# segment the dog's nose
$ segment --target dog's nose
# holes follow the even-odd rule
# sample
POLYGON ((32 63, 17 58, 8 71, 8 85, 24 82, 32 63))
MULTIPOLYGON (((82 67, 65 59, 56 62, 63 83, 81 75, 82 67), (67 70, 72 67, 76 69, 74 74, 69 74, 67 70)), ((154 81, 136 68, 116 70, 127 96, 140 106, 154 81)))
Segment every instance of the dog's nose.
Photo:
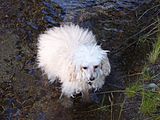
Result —
POLYGON ((95 77, 90 77, 91 82, 92 81, 95 80, 95 77))

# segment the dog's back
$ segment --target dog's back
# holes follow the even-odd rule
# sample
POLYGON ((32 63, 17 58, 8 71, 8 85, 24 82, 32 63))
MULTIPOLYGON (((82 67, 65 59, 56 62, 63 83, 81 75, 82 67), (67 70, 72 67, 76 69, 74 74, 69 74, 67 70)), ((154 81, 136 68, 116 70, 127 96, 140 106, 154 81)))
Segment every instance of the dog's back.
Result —
POLYGON ((96 44, 95 36, 94 36, 92 32, 88 31, 87 29, 85 30, 76 25, 70 24, 72 25, 66 25, 59 27, 52 28, 48 30, 43 34, 40 35, 38 41, 38 64, 41 69, 47 74, 49 79, 53 79, 56 76, 62 75, 64 72, 63 70, 69 66, 64 66, 68 64, 66 63, 64 63, 70 61, 70 56, 71 58, 74 53, 74 52, 79 46, 84 45, 89 45, 96 44))

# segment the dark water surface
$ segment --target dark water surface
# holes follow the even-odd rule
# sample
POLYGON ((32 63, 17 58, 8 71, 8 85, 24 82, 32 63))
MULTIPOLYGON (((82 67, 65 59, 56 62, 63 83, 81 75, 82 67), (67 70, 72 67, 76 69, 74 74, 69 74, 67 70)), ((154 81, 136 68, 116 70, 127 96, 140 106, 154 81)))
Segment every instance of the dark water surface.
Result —
POLYGON ((0 120, 133 120, 131 119, 141 120, 145 118, 138 113, 138 104, 135 100, 131 101, 127 101, 123 92, 108 92, 111 91, 123 91, 130 81, 126 76, 140 71, 140 69, 144 64, 147 53, 150 49, 147 44, 142 46, 137 45, 138 38, 146 32, 151 29, 154 25, 143 30, 141 30, 150 24, 155 20, 153 18, 159 14, 159 7, 151 8, 158 5, 158 0, 81 0, 15 0, 1 0, 0 9, 0 85, 0 120), (46 29, 54 26, 58 26, 65 22, 72 22, 84 27, 92 30, 96 35, 99 44, 101 44, 104 49, 110 50, 109 58, 111 62, 112 69, 112 73, 106 80, 106 84, 100 92, 91 95, 94 103, 86 105, 77 98, 74 103, 73 107, 69 109, 65 108, 59 103, 60 89, 58 85, 49 84, 47 78, 43 77, 39 69, 37 69, 36 60, 36 50, 37 36, 46 29), (121 111, 120 106, 125 101, 122 112, 121 111), (144 14, 144 12, 149 9, 150 10, 144 14))

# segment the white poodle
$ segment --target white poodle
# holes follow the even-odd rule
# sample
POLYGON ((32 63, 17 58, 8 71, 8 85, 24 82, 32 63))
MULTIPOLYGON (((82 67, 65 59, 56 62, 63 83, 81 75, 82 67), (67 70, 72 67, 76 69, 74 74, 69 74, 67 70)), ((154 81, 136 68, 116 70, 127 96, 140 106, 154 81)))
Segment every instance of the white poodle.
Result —
POLYGON ((91 89, 93 89, 97 90, 102 87, 105 81, 105 76, 109 75, 111 69, 109 61, 107 55, 108 50, 102 50, 100 46, 98 45, 97 44, 95 37, 92 32, 85 29, 81 28, 77 25, 69 24, 71 25, 64 25, 60 27, 58 27, 52 28, 48 30, 43 34, 40 35, 38 41, 38 64, 41 69, 47 74, 48 78, 51 82, 54 82, 58 77, 58 79, 62 85, 62 94, 60 95, 64 95, 68 97, 68 98, 76 94, 81 92, 82 94, 91 89))

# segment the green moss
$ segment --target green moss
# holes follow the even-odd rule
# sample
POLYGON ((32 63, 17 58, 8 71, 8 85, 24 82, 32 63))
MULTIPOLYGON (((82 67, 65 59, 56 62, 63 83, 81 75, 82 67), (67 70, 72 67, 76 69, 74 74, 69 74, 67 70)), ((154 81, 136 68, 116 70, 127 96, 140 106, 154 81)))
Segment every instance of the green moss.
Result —
POLYGON ((149 115, 155 112, 156 112, 160 102, 160 97, 159 93, 155 93, 148 91, 144 93, 143 92, 143 97, 141 107, 140 105, 140 110, 145 114, 149 114, 149 115))
POLYGON ((125 89, 127 90, 125 92, 129 98, 134 97, 137 93, 137 92, 142 90, 142 86, 138 84, 135 84, 131 86, 125 89))

